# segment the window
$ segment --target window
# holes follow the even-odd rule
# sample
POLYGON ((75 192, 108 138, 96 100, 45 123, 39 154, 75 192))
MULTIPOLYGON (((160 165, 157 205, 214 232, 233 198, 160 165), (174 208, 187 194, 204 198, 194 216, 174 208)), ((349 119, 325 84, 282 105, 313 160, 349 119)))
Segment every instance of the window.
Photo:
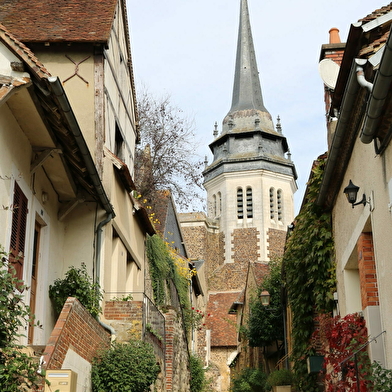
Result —
POLYGON ((217 215, 217 202, 216 195, 213 195, 213 216, 216 217, 217 215))
POLYGON ((248 187, 246 191, 246 195, 247 211, 247 218, 253 218, 253 210, 252 193, 252 188, 248 187))
POLYGON ((12 210, 13 211, 12 222, 10 249, 10 260, 16 271, 16 277, 21 281, 23 277, 24 251, 25 247, 26 231, 28 208, 28 200, 17 183, 15 182, 14 194, 12 210))
POLYGON ((271 220, 275 219, 275 192, 274 188, 270 188, 269 192, 270 204, 270 218, 271 220))
POLYGON ((114 153, 118 158, 124 162, 124 140, 118 125, 116 122, 115 135, 115 146, 114 153))
POLYGON ((278 221, 282 222, 283 218, 283 202, 282 191, 280 188, 277 192, 277 205, 278 221))
POLYGON ((237 191, 237 218, 239 219, 243 219, 243 192, 242 188, 239 188, 237 191))
POLYGON ((218 204, 219 212, 219 216, 221 216, 222 212, 222 196, 220 192, 218 192, 218 200, 219 206, 218 204))

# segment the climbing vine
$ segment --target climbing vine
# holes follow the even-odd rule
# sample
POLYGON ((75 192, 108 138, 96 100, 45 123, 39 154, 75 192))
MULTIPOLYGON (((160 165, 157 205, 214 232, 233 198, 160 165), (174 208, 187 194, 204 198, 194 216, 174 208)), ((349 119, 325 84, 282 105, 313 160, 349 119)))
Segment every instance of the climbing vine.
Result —
POLYGON ((248 326, 244 330, 249 340, 250 347, 259 347, 268 346, 277 341, 283 341, 284 334, 283 327, 283 311, 281 303, 281 260, 272 260, 269 264, 269 274, 264 278, 262 286, 256 296, 251 299, 250 308, 250 314, 248 326), (267 307, 263 306, 259 298, 260 291, 264 289, 270 293, 270 305, 267 307))
POLYGON ((183 274, 183 267, 178 267, 184 264, 179 262, 178 255, 174 255, 168 243, 164 241, 161 237, 155 234, 147 237, 147 254, 149 262, 150 271, 155 303, 159 306, 164 306, 167 302, 168 285, 171 279, 177 290, 184 318, 185 327, 188 332, 192 327, 192 317, 193 311, 190 303, 189 294, 190 274, 183 274))
POLYGON ((288 293, 288 298, 293 314, 292 328, 293 346, 292 359, 294 363, 294 370, 301 382, 298 386, 299 391, 313 392, 317 390, 315 375, 308 375, 306 359, 310 355, 314 355, 315 351, 309 343, 314 329, 314 314, 330 313, 333 308, 333 295, 336 285, 334 253, 334 245, 332 236, 331 215, 315 203, 320 187, 326 160, 326 156, 322 156, 314 163, 301 210, 295 220, 294 227, 288 239, 283 260, 284 278, 288 293))
POLYGON ((339 391, 346 392, 365 392, 371 389, 371 365, 367 350, 368 336, 365 320, 359 313, 345 315, 345 317, 324 315, 318 316, 319 327, 314 334, 314 340, 320 342, 322 346, 321 352, 324 356, 324 368, 327 370, 325 378, 326 391, 331 392, 339 391))

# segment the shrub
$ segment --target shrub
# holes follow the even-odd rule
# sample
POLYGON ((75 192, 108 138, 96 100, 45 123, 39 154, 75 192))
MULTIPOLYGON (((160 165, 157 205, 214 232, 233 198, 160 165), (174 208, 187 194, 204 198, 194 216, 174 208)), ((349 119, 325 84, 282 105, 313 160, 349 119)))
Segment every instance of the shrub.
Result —
POLYGON ((373 362, 372 367, 372 375, 371 379, 373 383, 374 391, 381 392, 388 392, 392 391, 392 370, 388 369, 384 369, 379 363, 375 362, 373 362))
POLYGON ((102 351, 93 361, 91 378, 92 380, 92 392, 145 392, 149 390, 150 385, 154 383, 160 370, 158 365, 151 345, 142 341, 137 340, 133 340, 128 343, 114 343, 110 349, 102 351))
POLYGON ((267 375, 260 369, 249 368, 245 368, 232 379, 231 387, 230 392, 265 392, 266 390, 265 386, 267 375))
POLYGON ((277 386, 282 385, 280 386, 287 385, 291 385, 293 380, 293 376, 290 370, 286 369, 280 369, 274 371, 270 373, 267 379, 266 384, 271 387, 273 386, 277 386))
POLYGON ((189 359, 190 363, 190 392, 203 392, 206 390, 208 382, 205 376, 205 371, 203 367, 203 363, 201 359, 197 356, 191 354, 189 359))
POLYGON ((24 335, 19 335, 19 330, 26 328, 32 317, 28 306, 24 304, 21 292, 27 288, 23 283, 16 278, 15 271, 11 263, 8 262, 7 255, 0 245, 0 354, 0 390, 10 392, 30 391, 38 386, 41 380, 37 372, 38 367, 31 357, 22 352, 22 347, 17 342, 18 338, 24 335))
POLYGON ((100 302, 103 297, 100 287, 98 283, 94 283, 92 278, 87 273, 86 265, 82 263, 81 267, 77 268, 72 265, 67 272, 64 279, 56 279, 53 284, 49 286, 49 296, 53 303, 56 315, 59 315, 68 297, 74 297, 78 299, 85 308, 89 311, 92 316, 96 318, 101 312, 100 302))

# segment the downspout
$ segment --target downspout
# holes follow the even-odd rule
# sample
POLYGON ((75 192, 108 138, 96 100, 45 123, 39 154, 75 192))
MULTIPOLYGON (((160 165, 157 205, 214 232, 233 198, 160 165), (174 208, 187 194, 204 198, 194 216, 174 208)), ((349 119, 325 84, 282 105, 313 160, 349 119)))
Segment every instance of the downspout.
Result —
POLYGON ((388 94, 392 80, 392 43, 391 30, 388 39, 385 45, 385 49, 380 62, 380 66, 375 78, 374 85, 367 105, 364 124, 360 138, 363 143, 368 144, 374 139, 377 129, 378 121, 382 114, 384 104, 388 94))
POLYGON ((357 80, 360 86, 368 89, 371 94, 373 88, 373 84, 365 79, 363 68, 363 65, 365 65, 367 61, 368 60, 362 59, 356 59, 357 66, 356 68, 357 80))

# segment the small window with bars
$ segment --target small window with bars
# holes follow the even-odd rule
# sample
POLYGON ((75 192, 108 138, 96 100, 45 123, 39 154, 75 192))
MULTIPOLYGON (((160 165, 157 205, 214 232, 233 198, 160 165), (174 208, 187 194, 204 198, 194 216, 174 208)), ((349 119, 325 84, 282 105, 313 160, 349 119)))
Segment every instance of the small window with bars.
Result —
POLYGON ((283 202, 282 191, 280 188, 277 192, 277 205, 278 221, 283 221, 283 202))
POLYGON ((271 187, 269 191, 270 209, 270 219, 273 220, 275 219, 275 192, 274 188, 271 187))
POLYGON ((247 214, 247 218, 253 218, 253 209, 252 192, 252 188, 248 187, 246 190, 246 200, 247 214))
POLYGON ((244 214, 243 211, 243 192, 242 188, 239 188, 237 191, 237 218, 239 219, 243 219, 244 214))

